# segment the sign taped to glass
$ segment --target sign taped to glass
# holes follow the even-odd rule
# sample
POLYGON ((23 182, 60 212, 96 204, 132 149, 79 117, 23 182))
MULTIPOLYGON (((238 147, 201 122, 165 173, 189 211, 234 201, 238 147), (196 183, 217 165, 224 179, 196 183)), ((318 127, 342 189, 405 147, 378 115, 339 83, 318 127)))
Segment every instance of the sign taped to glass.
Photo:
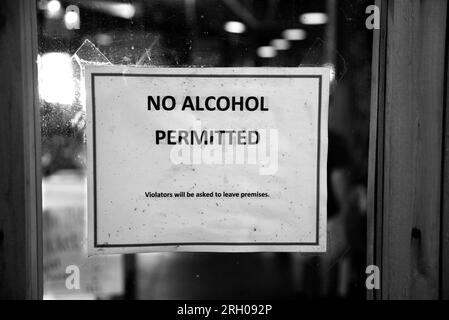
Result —
POLYGON ((86 66, 88 172, 89 254, 165 251, 247 252, 270 251, 324 252, 326 248, 327 158, 327 126, 329 91, 329 70, 325 68, 147 68, 112 66, 86 66))

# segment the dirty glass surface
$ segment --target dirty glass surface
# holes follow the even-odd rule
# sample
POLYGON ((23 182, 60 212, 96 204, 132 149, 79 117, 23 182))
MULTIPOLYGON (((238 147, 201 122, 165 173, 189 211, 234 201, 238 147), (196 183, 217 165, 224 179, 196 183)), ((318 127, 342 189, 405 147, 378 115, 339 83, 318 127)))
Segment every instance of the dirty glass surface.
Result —
POLYGON ((203 0, 77 1, 38 0, 39 50, 38 65, 42 143, 44 271, 44 299, 74 298, 91 299, 295 298, 300 299, 325 298, 365 299, 366 240, 366 195, 372 32, 365 27, 365 9, 374 1, 326 0, 203 0), (221 253, 157 253, 133 255, 114 255, 87 258, 86 247, 86 177, 85 94, 83 86, 83 68, 89 64, 130 65, 153 67, 274 67, 327 66, 332 70, 329 122, 328 201, 328 250, 326 254, 270 253, 225 254, 221 253))

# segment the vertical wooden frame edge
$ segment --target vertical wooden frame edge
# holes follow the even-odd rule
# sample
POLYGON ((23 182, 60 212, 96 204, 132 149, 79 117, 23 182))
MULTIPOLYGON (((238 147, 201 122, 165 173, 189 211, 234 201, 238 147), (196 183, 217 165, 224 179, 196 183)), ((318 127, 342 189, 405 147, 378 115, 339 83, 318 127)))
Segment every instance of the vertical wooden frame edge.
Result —
POLYGON ((42 238, 43 234, 42 225, 42 195, 41 152, 40 110, 39 103, 37 65, 38 46, 37 21, 37 10, 35 1, 20 0, 23 26, 28 26, 23 29, 23 47, 22 49, 24 54, 22 64, 25 68, 26 74, 23 75, 26 82, 25 86, 29 85, 30 94, 28 104, 24 105, 24 125, 25 131, 28 136, 24 138, 28 146, 28 153, 24 155, 29 157, 29 170, 28 174, 29 183, 27 193, 30 197, 28 212, 27 239, 29 266, 29 271, 27 276, 31 278, 27 282, 29 286, 27 294, 27 299, 43 299, 43 247, 42 238))
MULTIPOLYGON (((367 213, 367 265, 375 265, 381 268, 382 237, 381 239, 382 224, 382 197, 383 163, 384 116, 385 94, 386 42, 387 30, 387 16, 388 0, 376 0, 375 4, 380 10, 380 30, 373 30, 373 42, 372 67, 371 72, 372 76, 371 91, 370 130, 370 137, 368 163, 368 179, 367 194, 368 198, 367 213)), ((367 293, 367 299, 373 300, 382 298, 381 291, 368 290, 367 293)))
MULTIPOLYGON (((382 197, 382 224, 379 237, 383 243, 380 248, 382 281, 381 283, 382 299, 438 299, 441 282, 440 236, 441 212, 441 151, 443 132, 442 128, 445 90, 444 75, 447 71, 443 68, 446 57, 444 50, 446 41, 447 3, 443 1, 388 1, 387 55, 386 62, 384 135, 384 156, 376 159, 383 159, 384 163, 378 165, 383 171, 383 183, 377 183, 382 197)), ((381 177, 381 171, 376 176, 381 177)))
POLYGON ((0 212, 2 235, 0 251, 0 297, 4 299, 41 299, 43 295, 42 248, 41 183, 40 146, 40 126, 37 67, 37 16, 36 2, 27 0, 3 0, 1 7, 3 21, 0 27, 1 45, 0 52, 0 68, 3 76, 0 85, 1 104, 0 111, 0 130, 3 138, 0 153, 0 172, 4 183, 1 186, 0 212))
POLYGON ((446 58, 445 65, 445 93, 443 131, 443 151, 442 168, 443 172, 442 177, 442 186, 441 221, 441 247, 440 253, 441 257, 440 266, 440 299, 449 300, 449 218, 449 109, 449 47, 449 6, 447 7, 446 22, 446 50, 445 54, 446 58))

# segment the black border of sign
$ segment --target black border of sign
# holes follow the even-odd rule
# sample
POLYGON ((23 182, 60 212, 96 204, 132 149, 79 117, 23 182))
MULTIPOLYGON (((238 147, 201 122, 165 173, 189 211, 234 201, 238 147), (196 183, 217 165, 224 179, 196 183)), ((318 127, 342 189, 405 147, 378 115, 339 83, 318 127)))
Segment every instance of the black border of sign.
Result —
POLYGON ((319 199, 320 193, 320 154, 321 142, 320 138, 321 128, 322 88, 322 75, 266 75, 258 74, 254 75, 248 74, 219 74, 215 75, 207 74, 143 74, 139 73, 135 74, 131 73, 91 73, 92 109, 93 154, 93 160, 94 210, 94 248, 146 247, 173 246, 195 246, 193 245, 206 246, 276 246, 280 245, 284 246, 288 245, 293 246, 319 245, 319 225, 320 221, 319 217, 320 209, 319 199), (96 154, 95 103, 95 76, 115 77, 113 76, 128 77, 181 77, 204 78, 319 78, 318 117, 318 130, 317 167, 317 197, 316 206, 317 210, 316 237, 314 242, 300 242, 296 243, 288 242, 200 242, 166 243, 132 244, 98 244, 97 237, 97 200, 96 193, 97 189, 96 178, 96 154))

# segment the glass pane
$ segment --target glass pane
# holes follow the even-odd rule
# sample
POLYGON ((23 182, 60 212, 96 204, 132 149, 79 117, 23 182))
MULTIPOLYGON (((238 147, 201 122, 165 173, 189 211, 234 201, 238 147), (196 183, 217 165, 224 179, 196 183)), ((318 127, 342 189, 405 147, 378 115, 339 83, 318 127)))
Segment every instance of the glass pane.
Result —
POLYGON ((365 299, 366 237, 366 197, 372 32, 365 27, 365 9, 374 1, 292 0, 267 0, 253 1, 221 0, 59 1, 38 0, 39 46, 39 89, 41 105, 44 232, 44 298, 140 299, 243 298, 330 298, 365 299), (332 71, 329 123, 328 193, 328 249, 326 254, 272 253, 225 254, 221 253, 160 253, 87 257, 86 248, 86 114, 83 69, 86 64, 129 65, 151 67, 275 67, 328 66, 332 71), (76 288, 79 270, 80 288, 76 288))

